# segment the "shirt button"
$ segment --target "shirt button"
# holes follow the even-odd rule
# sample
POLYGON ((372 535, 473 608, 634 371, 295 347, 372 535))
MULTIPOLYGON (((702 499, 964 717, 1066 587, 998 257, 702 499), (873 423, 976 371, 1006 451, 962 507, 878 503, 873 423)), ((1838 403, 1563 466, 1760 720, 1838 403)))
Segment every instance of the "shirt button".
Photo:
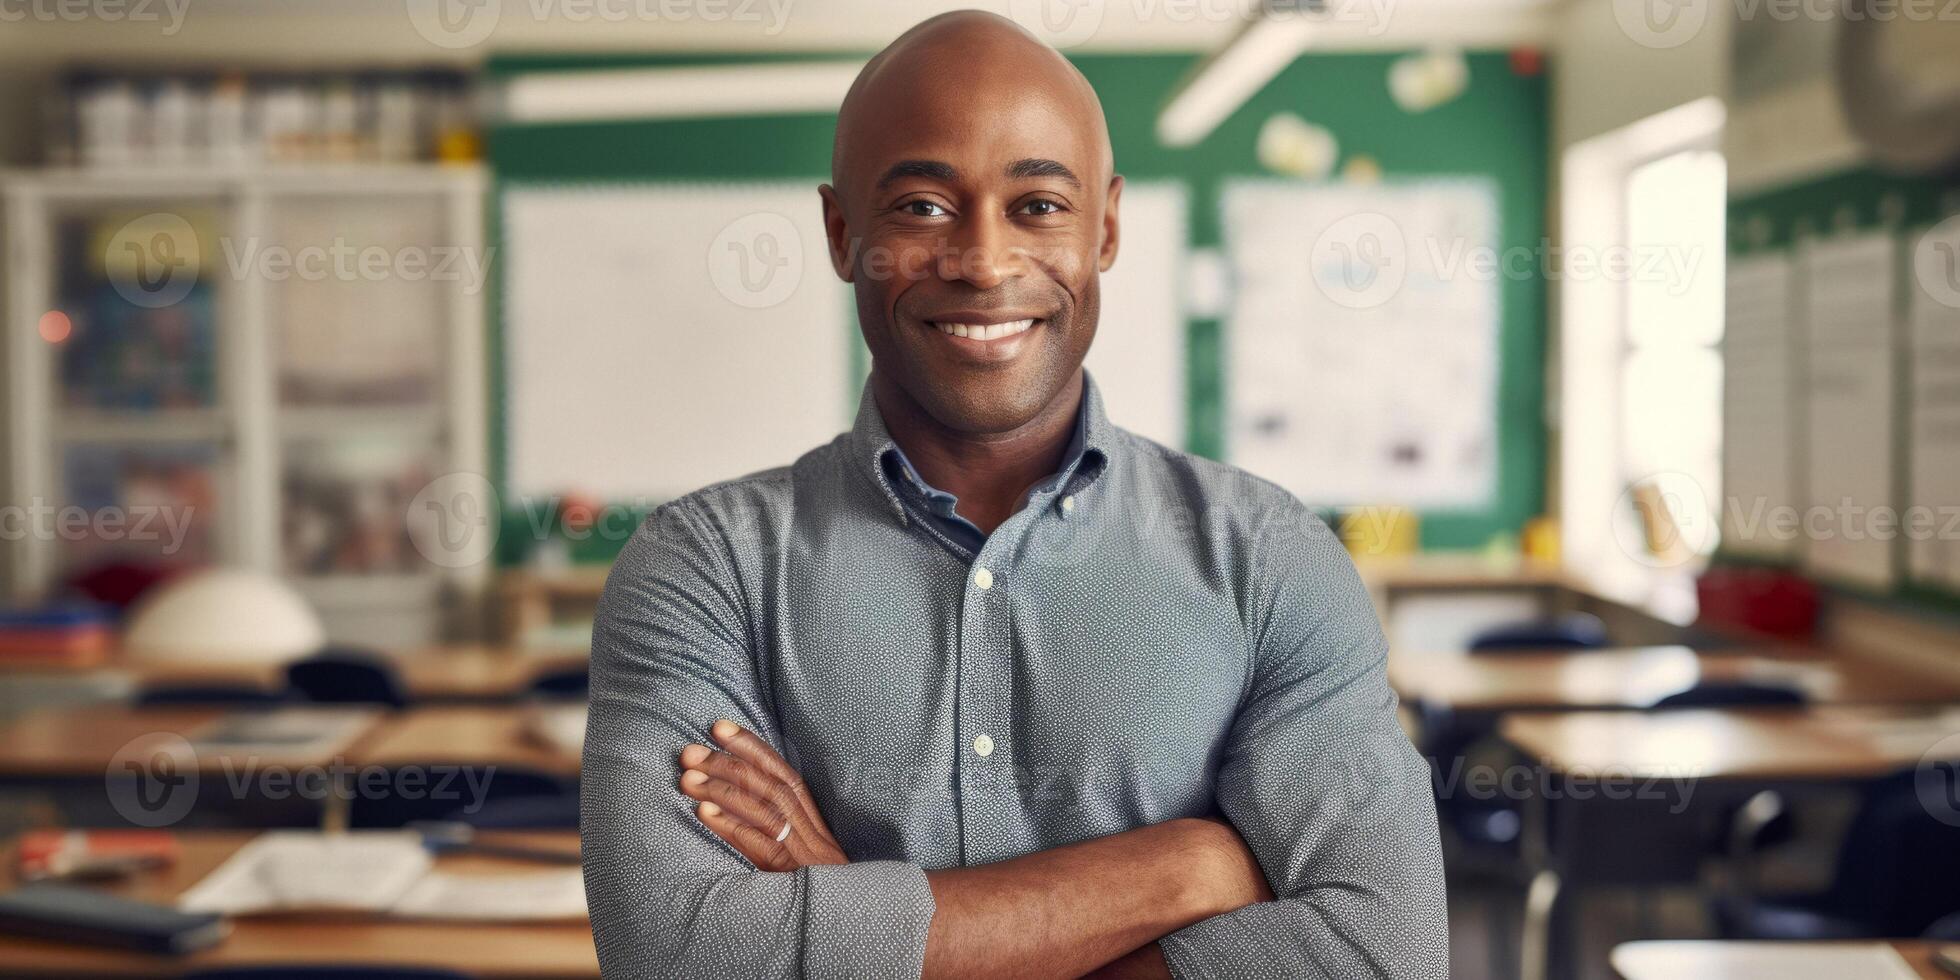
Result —
POLYGON ((987 734, 981 734, 974 739, 973 749, 976 754, 982 757, 990 756, 994 750, 994 741, 987 734))
POLYGON ((990 589, 993 583, 993 574, 986 567, 981 567, 975 573, 974 578, 974 582, 977 587, 982 590, 986 590, 990 589))
POLYGON ((1075 505, 1074 497, 1071 494, 1063 497, 1060 503, 1064 512, 1072 512, 1075 505))

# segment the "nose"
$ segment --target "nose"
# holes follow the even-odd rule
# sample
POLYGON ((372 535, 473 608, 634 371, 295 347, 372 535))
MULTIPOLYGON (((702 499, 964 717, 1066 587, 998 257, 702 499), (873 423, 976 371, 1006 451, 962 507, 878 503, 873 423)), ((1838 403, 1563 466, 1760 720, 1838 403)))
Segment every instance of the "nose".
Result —
POLYGON ((1023 258, 1020 248, 1013 240, 1013 230, 1006 218, 993 209, 979 209, 975 215, 961 220, 948 238, 946 252, 940 256, 938 267, 939 278, 949 281, 965 281, 978 290, 992 289, 1008 279, 1019 275, 1023 258))

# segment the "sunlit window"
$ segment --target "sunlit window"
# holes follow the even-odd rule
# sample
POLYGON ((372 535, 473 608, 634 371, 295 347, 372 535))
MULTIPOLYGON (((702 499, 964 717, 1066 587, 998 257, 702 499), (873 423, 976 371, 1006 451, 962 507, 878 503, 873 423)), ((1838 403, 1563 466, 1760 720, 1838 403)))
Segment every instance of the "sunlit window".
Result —
POLYGON ((1720 349, 1724 318, 1725 163, 1719 152, 1694 150, 1662 157, 1630 170, 1626 184, 1627 244, 1626 332, 1620 371, 1620 467, 1625 486, 1652 485, 1681 527, 1681 545, 1705 556, 1716 546, 1716 508, 1721 498, 1722 363, 1720 349))

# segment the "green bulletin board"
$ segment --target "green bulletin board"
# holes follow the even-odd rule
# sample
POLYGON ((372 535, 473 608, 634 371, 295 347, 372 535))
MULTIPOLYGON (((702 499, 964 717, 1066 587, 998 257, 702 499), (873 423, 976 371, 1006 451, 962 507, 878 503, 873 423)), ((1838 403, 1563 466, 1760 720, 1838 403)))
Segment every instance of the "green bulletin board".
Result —
MULTIPOLYGON (((1501 250, 1535 250, 1545 235, 1547 87, 1542 74, 1517 72, 1505 53, 1469 54, 1470 84, 1461 98, 1422 114, 1407 114, 1391 101, 1385 81, 1395 53, 1313 54, 1297 60, 1197 147, 1162 147, 1154 137, 1155 117, 1172 90, 1199 60, 1193 55, 1079 55, 1072 58, 1102 96, 1119 173, 1136 180, 1176 180, 1188 186, 1191 248, 1216 248, 1221 244, 1219 190, 1233 177, 1269 176, 1254 156, 1259 126, 1275 112, 1292 112, 1333 132, 1344 155, 1371 155, 1389 179, 1474 176, 1490 180, 1498 192, 1501 250)), ((808 180, 813 188, 828 172, 834 116, 812 115, 500 126, 487 133, 488 162, 500 183, 808 180)), ((1496 421, 1499 460, 1496 499, 1484 510, 1422 514, 1422 545, 1434 549, 1479 548, 1494 535, 1513 532, 1544 509, 1546 437, 1544 421, 1545 283, 1533 277, 1502 279, 1496 421)), ((1223 446, 1225 385, 1220 356, 1220 321, 1188 321, 1187 451, 1217 458, 1223 446)), ((621 57, 501 56, 488 67, 492 78, 542 71, 837 58, 814 55, 621 57)), ((504 472, 501 375, 493 376, 492 460, 499 486, 504 472)), ((502 364, 500 309, 492 290, 492 371, 502 364)), ((595 550, 577 557, 607 561, 611 551, 595 550)), ((504 561, 522 558, 506 548, 504 561)))

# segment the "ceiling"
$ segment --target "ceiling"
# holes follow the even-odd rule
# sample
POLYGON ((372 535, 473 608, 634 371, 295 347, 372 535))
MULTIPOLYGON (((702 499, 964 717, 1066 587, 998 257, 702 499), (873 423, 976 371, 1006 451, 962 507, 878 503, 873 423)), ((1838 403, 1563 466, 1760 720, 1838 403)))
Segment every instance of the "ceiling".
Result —
MULTIPOLYGON (((31 18, 0 24, 0 52, 36 61, 140 59, 145 62, 232 60, 311 62, 477 61, 491 51, 551 49, 589 51, 720 50, 876 50, 909 24, 943 11, 975 6, 1011 15, 1061 47, 1087 51, 1111 50, 1208 51, 1230 38, 1258 0, 672 0, 145 0, 146 20, 64 22, 31 18), (419 31, 410 11, 426 19, 448 12, 450 27, 419 31), (1050 30, 1039 28, 1045 6, 1050 30)), ((1543 43, 1557 0, 1326 0, 1311 45, 1320 50, 1403 48, 1436 45, 1494 48, 1543 43)))

